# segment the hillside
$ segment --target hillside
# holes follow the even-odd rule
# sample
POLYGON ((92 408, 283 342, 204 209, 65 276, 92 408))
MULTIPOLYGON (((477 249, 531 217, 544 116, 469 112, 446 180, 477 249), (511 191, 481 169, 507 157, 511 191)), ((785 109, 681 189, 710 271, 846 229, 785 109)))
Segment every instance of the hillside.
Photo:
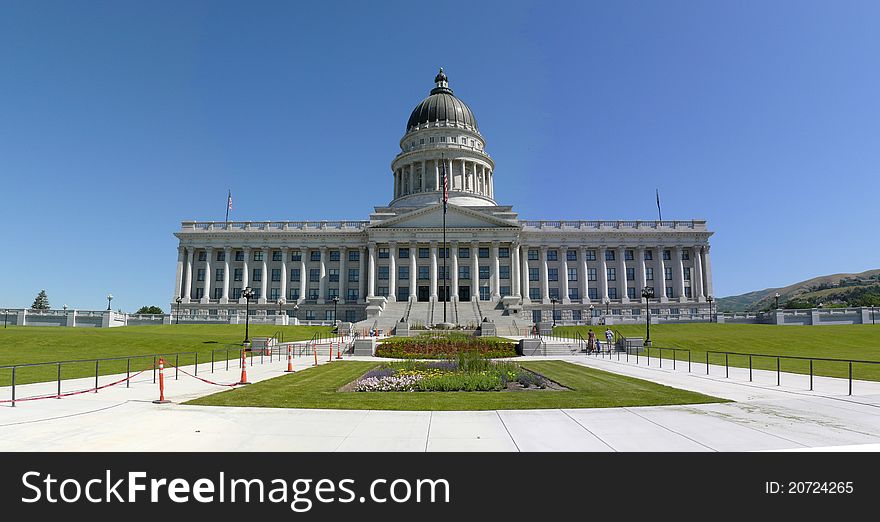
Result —
POLYGON ((810 308, 821 304, 825 306, 880 306, 880 268, 859 273, 845 273, 821 276, 779 288, 770 288, 717 299, 718 311, 756 311, 770 309, 775 306, 774 296, 777 291, 780 295, 779 302, 782 308, 810 308))

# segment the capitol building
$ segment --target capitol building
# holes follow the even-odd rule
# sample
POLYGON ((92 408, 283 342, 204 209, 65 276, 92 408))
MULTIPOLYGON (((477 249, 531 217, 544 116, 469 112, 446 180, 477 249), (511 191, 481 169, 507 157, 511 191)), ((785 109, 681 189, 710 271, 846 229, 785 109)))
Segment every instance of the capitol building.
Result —
POLYGON ((412 110, 390 169, 391 199, 362 221, 317 221, 183 222, 175 235, 180 240, 172 307, 177 313, 218 319, 243 315, 247 304, 252 315, 283 316, 300 321, 342 321, 389 327, 402 319, 411 324, 431 325, 444 322, 466 325, 488 320, 503 328, 527 328, 537 321, 586 322, 603 315, 617 322, 644 321, 645 307, 642 288, 654 289, 649 306, 652 314, 691 315, 707 313, 713 291, 708 228, 705 221, 522 220, 510 206, 495 201, 496 165, 471 109, 452 90, 442 68, 429 95, 412 110), (444 172, 448 173, 448 207, 444 240, 443 213, 444 172), (247 303, 241 292, 249 286, 254 296, 247 303))

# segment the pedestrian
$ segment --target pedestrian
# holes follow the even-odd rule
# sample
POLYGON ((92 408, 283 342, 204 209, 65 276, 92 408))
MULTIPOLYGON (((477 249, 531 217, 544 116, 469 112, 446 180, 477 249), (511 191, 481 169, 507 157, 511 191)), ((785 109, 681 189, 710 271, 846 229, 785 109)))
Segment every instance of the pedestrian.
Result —
POLYGON ((589 352, 591 352, 595 349, 597 348, 596 345, 596 337, 595 332, 591 329, 589 329, 588 334, 588 340, 587 347, 589 352))
POLYGON ((613 332, 610 328, 607 328, 605 332, 605 336, 607 343, 607 350, 610 354, 612 343, 613 345, 613 332))

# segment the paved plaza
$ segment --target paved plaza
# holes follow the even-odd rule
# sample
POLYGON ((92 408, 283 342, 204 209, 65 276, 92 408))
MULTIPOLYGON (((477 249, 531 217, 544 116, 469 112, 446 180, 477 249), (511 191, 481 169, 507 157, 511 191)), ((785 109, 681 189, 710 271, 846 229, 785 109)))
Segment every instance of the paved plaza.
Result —
MULTIPOLYGON (((754 371, 754 382, 748 382, 748 369, 732 368, 728 379, 722 366, 712 366, 707 377, 704 364, 694 363, 689 374, 685 362, 672 369, 668 359, 660 369, 655 358, 650 367, 644 364, 582 356, 562 357, 571 362, 736 401, 729 403, 675 406, 585 409, 443 412, 304 410, 288 409, 187 406, 179 403, 225 389, 181 374, 175 381, 173 369, 166 370, 166 395, 173 403, 159 406, 151 402, 159 394, 150 373, 140 374, 127 389, 123 384, 71 397, 21 402, 14 408, 7 403, 0 405, 0 438, 4 451, 22 451, 737 451, 833 449, 877 451, 880 447, 880 383, 855 381, 853 395, 848 397, 846 379, 816 378, 811 393, 807 376, 782 373, 781 386, 776 386, 776 372, 754 371)), ((287 362, 267 361, 249 368, 249 379, 254 382, 281 375, 287 362)), ((199 376, 223 383, 237 382, 240 372, 233 361, 229 371, 218 370, 211 374, 209 365, 200 366, 199 376)), ((18 386, 18 397, 55 393, 55 383, 18 386)), ((89 389, 95 384, 92 378, 64 381, 64 390, 89 389)), ((313 364, 313 358, 295 358, 295 369, 302 370, 313 364)), ((118 380, 119 376, 101 376, 101 385, 118 380)), ((9 388, 2 388, 0 398, 9 398, 9 388)))

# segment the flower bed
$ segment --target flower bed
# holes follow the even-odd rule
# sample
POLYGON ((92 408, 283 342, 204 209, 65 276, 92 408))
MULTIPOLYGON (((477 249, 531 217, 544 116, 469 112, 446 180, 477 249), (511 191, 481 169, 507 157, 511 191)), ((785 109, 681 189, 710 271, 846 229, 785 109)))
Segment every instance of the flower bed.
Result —
POLYGON ((485 338, 451 334, 451 335, 436 336, 422 335, 406 338, 392 338, 382 342, 376 349, 376 356, 394 358, 441 359, 452 357, 462 353, 475 353, 484 358, 498 358, 515 357, 517 344, 509 340, 497 338, 485 338))

